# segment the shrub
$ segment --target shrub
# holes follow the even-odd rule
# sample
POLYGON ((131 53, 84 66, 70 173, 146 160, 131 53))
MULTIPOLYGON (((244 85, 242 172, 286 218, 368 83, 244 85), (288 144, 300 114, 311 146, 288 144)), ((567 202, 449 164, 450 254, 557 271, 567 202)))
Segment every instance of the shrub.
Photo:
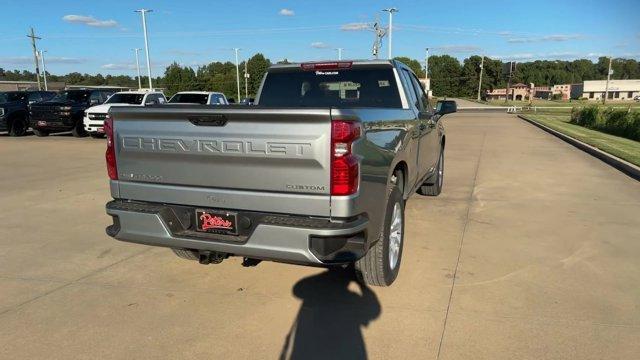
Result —
POLYGON ((605 110, 601 110, 598 106, 589 106, 582 109, 573 108, 571 114, 571 122, 578 125, 634 140, 640 141, 640 111, 632 111, 621 109, 617 109, 609 108, 605 110))

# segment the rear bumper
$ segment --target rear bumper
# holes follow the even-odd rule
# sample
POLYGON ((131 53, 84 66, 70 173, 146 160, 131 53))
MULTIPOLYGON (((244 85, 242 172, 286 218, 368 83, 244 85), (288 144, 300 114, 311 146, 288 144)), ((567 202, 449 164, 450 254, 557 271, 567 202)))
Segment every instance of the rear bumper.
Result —
POLYGON ((319 265, 340 264, 355 261, 364 255, 368 249, 367 238, 368 219, 362 215, 343 221, 330 221, 325 218, 316 218, 252 212, 238 212, 239 217, 249 219, 247 228, 238 236, 206 234, 195 232, 189 216, 195 208, 150 203, 115 200, 106 205, 107 214, 111 215, 114 223, 106 229, 107 234, 119 240, 156 246, 223 252, 231 255, 309 265, 319 265))

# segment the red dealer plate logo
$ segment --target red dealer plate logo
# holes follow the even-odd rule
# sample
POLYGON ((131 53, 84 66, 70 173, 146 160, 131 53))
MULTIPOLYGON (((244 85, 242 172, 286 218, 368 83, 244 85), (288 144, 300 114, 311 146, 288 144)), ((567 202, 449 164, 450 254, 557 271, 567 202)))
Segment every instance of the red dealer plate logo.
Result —
POLYGON ((230 234, 237 235, 237 215, 234 213, 220 211, 204 210, 198 209, 196 211, 197 231, 203 232, 223 234, 230 234))

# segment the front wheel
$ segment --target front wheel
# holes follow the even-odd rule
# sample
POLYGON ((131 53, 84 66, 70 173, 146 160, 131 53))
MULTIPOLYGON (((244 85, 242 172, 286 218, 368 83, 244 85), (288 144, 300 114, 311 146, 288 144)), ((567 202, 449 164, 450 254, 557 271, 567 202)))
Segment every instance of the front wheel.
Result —
POLYGON ((9 136, 15 137, 24 136, 26 133, 28 126, 26 119, 22 118, 15 118, 11 123, 10 131, 9 132, 9 136))
POLYGON ((83 121, 79 120, 81 121, 77 121, 71 132, 74 137, 83 137, 87 136, 87 131, 85 130, 83 121))
POLYGON ((398 274, 402 257, 403 242, 404 236, 404 200, 398 184, 394 183, 390 191, 385 212, 383 229, 380 237, 374 246, 370 248, 363 258, 359 259, 355 264, 356 275, 358 279, 368 285, 375 286, 389 286, 394 282, 398 274))
POLYGON ((34 134, 38 137, 45 137, 49 135, 49 131, 45 130, 36 129, 34 128, 33 130, 34 134))

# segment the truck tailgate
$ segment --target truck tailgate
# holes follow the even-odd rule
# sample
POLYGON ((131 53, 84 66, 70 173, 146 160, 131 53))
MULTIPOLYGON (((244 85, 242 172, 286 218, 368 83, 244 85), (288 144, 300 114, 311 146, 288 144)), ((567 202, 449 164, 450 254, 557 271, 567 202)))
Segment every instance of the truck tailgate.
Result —
MULTIPOLYGON (((117 166, 120 185, 131 182, 171 186, 178 186, 277 193, 330 195, 330 144, 331 118, 330 109, 271 109, 228 107, 213 108, 205 106, 161 106, 153 108, 118 107, 110 110, 114 121, 117 166)), ((136 194, 129 194, 134 200, 136 194)))

